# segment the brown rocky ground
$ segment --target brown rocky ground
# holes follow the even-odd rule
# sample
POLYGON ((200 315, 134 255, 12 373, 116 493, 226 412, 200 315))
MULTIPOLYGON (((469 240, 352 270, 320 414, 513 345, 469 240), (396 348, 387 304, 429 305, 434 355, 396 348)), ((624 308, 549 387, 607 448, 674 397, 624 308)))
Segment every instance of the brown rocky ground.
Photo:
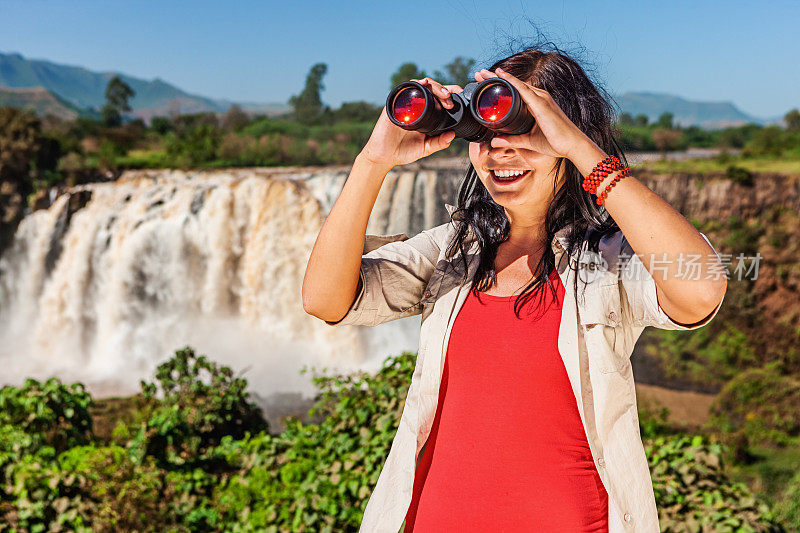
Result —
POLYGON ((662 406, 669 409, 668 420, 672 423, 690 428, 696 428, 705 424, 709 418, 709 410, 715 395, 711 394, 688 391, 675 390, 655 385, 636 383, 637 404, 656 410, 662 406))

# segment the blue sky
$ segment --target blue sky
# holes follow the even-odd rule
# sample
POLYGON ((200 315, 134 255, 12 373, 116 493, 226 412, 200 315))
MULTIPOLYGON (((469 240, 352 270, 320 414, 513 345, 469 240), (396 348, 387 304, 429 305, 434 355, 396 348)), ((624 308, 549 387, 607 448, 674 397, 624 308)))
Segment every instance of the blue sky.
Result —
POLYGON ((772 118, 800 105, 800 0, 771 0, 762 3, 738 1, 625 1, 603 2, 508 0, 480 2, 476 0, 378 1, 213 2, 209 1, 82 1, 0 0, 0 50, 98 70, 115 70, 148 79, 159 77, 192 93, 241 101, 283 102, 300 91, 310 66, 318 61, 328 63, 323 102, 336 107, 343 101, 366 100, 382 104, 388 91, 389 77, 402 62, 413 61, 431 73, 458 55, 476 58, 481 67, 506 54, 509 36, 523 41, 536 32, 524 19, 532 21, 545 36, 567 51, 584 50, 579 56, 610 92, 641 91, 665 92, 701 101, 730 101, 749 114, 772 118))

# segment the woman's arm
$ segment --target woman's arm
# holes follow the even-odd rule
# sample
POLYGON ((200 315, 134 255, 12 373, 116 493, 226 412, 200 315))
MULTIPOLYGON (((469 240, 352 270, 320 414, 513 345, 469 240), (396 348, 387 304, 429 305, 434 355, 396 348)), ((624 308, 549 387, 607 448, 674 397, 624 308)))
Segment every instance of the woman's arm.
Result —
POLYGON ((302 298, 304 311, 325 321, 334 321, 340 318, 348 311, 358 290, 359 274, 366 230, 370 215, 384 179, 392 166, 373 163, 362 152, 356 158, 341 192, 324 222, 317 237, 306 268, 302 286, 302 298))
MULTIPOLYGON (((696 323, 710 315, 722 301, 727 288, 727 278, 723 267, 712 248, 688 220, 644 184, 630 175, 619 181, 609 192, 603 204, 655 281, 659 306, 676 322, 686 324, 696 323), (693 274, 685 279, 679 271, 681 253, 685 262, 694 254, 700 255, 699 275, 693 274), (654 272, 654 264, 659 265, 654 272)), ((569 158, 583 176, 588 175, 596 165, 608 155, 592 141, 588 139, 570 152, 569 158)), ((597 188, 599 195, 612 180, 617 172, 609 174, 597 188)))
MULTIPOLYGON (((391 122, 384 107, 367 143, 356 158, 350 173, 340 194, 323 224, 315 242, 306 269, 302 286, 303 308, 307 313, 327 321, 335 321, 345 315, 359 294, 359 273, 368 221, 384 179, 392 168, 413 162, 448 147, 456 135, 452 130, 432 137, 416 131, 407 131, 391 122)), ((454 85, 442 86, 430 78, 426 78, 420 83, 429 87, 445 107, 452 107, 451 91, 461 92, 461 87, 454 85)))
MULTIPOLYGON (((712 248, 690 222, 641 182, 630 176, 619 181, 604 201, 604 205, 655 282, 658 303, 674 322, 692 324, 709 316, 721 302, 727 289, 727 280, 721 263, 712 248), (686 260, 691 259, 690 254, 700 254, 701 264, 699 279, 684 279, 678 276, 680 254, 686 260), (661 264, 655 269, 655 262, 662 259, 665 253, 667 261, 666 278, 662 273, 661 264)), ((492 142, 495 147, 522 147, 557 157, 564 157, 570 160, 585 177, 608 155, 572 122, 547 91, 524 82, 500 69, 490 72, 485 69, 475 74, 476 80, 480 81, 492 77, 502 77, 517 89, 536 120, 536 125, 528 135, 496 135, 492 142)), ((596 190, 601 193, 617 173, 610 173, 596 190)))

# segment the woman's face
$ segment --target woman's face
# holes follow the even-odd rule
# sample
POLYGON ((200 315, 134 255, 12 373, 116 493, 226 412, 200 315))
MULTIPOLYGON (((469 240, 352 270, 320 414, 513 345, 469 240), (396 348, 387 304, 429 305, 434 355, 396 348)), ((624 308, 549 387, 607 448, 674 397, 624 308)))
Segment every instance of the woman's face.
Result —
MULTIPOLYGON (((555 176, 554 169, 559 159, 522 147, 523 135, 501 135, 495 137, 489 142, 471 142, 469 146, 469 157, 476 172, 495 202, 513 212, 540 211, 543 205, 545 210, 553 196, 555 176), (521 170, 526 172, 518 177, 503 177, 507 170, 521 170)), ((563 165, 554 190, 560 187, 564 169, 563 165)))

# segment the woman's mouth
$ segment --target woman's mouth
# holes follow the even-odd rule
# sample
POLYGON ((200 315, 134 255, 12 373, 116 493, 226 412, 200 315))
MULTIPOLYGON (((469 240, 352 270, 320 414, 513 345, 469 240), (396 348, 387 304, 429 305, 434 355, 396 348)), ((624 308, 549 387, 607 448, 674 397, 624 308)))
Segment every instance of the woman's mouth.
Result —
POLYGON ((507 184, 515 182, 528 175, 531 170, 521 169, 490 169, 490 173, 494 182, 501 184, 507 184))

